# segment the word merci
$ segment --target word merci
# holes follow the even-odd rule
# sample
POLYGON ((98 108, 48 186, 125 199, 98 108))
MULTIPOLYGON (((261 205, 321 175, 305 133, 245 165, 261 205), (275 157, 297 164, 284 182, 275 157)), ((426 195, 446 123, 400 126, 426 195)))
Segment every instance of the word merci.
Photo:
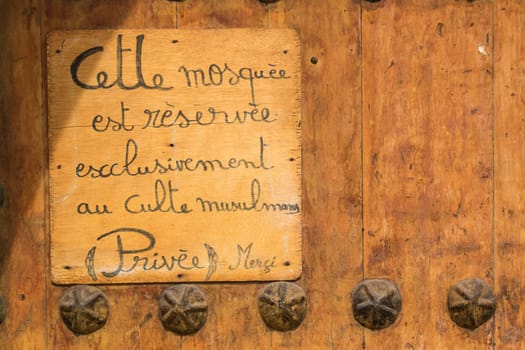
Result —
MULTIPOLYGON (((123 90, 132 90, 140 88, 162 90, 172 90, 174 86, 166 86, 164 75, 160 73, 154 73, 147 82, 144 76, 143 71, 143 45, 145 37, 143 34, 136 36, 136 41, 134 59, 134 65, 128 63, 125 56, 129 53, 133 53, 133 49, 123 47, 122 34, 117 36, 116 54, 116 76, 111 79, 107 72, 102 70, 96 73, 94 82, 87 82, 79 77, 79 72, 86 61, 99 59, 97 54, 104 52, 104 46, 95 46, 79 54, 73 61, 70 68, 71 79, 79 88, 92 90, 99 89, 109 89, 117 87, 123 90), (124 82, 124 76, 128 76, 124 71, 124 67, 133 67, 135 71, 135 81, 131 83, 124 82)), ((180 65, 176 71, 182 75, 185 88, 197 88, 218 87, 224 85, 235 86, 244 82, 249 86, 251 99, 249 103, 252 107, 257 107, 255 92, 255 82, 259 80, 279 80, 291 78, 284 69, 280 69, 276 64, 269 64, 267 69, 256 69, 248 67, 233 68, 227 63, 213 63, 204 68, 200 67, 196 68, 180 65)), ((172 43, 179 43, 176 39, 172 43)))

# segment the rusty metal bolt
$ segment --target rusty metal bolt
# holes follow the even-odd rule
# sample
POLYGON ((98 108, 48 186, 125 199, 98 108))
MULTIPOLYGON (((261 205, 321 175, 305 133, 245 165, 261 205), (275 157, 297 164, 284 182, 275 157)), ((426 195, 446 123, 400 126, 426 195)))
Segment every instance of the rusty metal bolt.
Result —
POLYGON ((402 304, 402 299, 398 287, 390 281, 385 279, 369 279, 363 281, 356 286, 351 294, 352 300, 353 316, 363 326, 372 330, 378 330, 383 329, 393 324, 397 318, 401 310, 402 304))
POLYGON ((107 320, 109 313, 109 307, 107 299, 100 289, 92 286, 84 285, 78 285, 66 289, 59 302, 59 307, 62 319, 65 324, 71 331, 77 335, 86 335, 95 332, 104 326, 107 320))
POLYGON ((162 323, 165 329, 173 332, 179 335, 190 335, 195 333, 201 329, 206 322, 208 315, 208 303, 205 295, 197 286, 188 284, 180 284, 166 288, 163 292, 159 300, 159 315, 162 323))
POLYGON ((300 325, 306 316, 307 308, 307 299, 304 291, 301 287, 294 283, 286 282, 275 282, 268 285, 259 291, 258 300, 258 310, 264 322, 270 329, 283 332, 294 330, 300 325))
POLYGON ((494 314, 496 307, 496 300, 492 290, 485 282, 477 278, 461 280, 455 284, 449 289, 448 296, 448 308, 451 318, 458 326, 472 330, 475 329, 490 319, 494 314))
POLYGON ((6 317, 7 309, 6 303, 4 298, 2 297, 0 297, 0 323, 1 325, 4 321, 6 317))

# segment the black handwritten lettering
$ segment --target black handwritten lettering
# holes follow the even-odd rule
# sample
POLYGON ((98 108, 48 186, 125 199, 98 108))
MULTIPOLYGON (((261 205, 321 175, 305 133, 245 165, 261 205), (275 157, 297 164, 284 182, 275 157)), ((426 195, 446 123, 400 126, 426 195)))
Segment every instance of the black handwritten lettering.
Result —
MULTIPOLYGON (((115 252, 114 256, 104 254, 104 270, 98 272, 106 278, 115 278, 121 275, 140 271, 145 272, 163 270, 169 272, 179 270, 184 271, 201 270, 206 269, 206 264, 198 254, 191 253, 188 249, 181 248, 172 250, 174 254, 162 255, 155 251, 157 240, 153 234, 143 229, 122 227, 105 233, 97 237, 96 244, 86 253, 85 266, 88 274, 92 280, 98 281, 96 252, 99 245, 103 245, 105 249, 114 248, 109 250, 115 252)), ((238 269, 251 270, 257 269, 268 274, 276 265, 277 257, 256 257, 253 241, 245 246, 237 244, 237 253, 235 257, 236 261, 227 267, 231 272, 238 269)), ((210 280, 219 267, 219 256, 216 249, 207 243, 203 243, 208 258, 206 280, 210 280)))
POLYGON ((85 265, 89 276, 95 281, 98 279, 95 270, 94 261, 95 263, 96 246, 93 246, 88 252, 85 259, 85 265))
MULTIPOLYGON (((233 213, 236 218, 244 212, 296 214, 301 211, 299 203, 269 199, 273 191, 264 191, 262 177, 274 167, 268 159, 269 145, 260 134, 247 145, 244 138, 240 141, 234 135, 242 134, 244 127, 253 125, 259 130, 285 121, 258 96, 259 89, 285 83, 291 76, 285 69, 275 63, 260 67, 239 66, 229 62, 209 62, 201 66, 171 63, 171 70, 176 76, 169 82, 182 78, 182 85, 177 87, 203 95, 191 102, 192 108, 172 102, 177 97, 173 92, 137 109, 124 101, 120 100, 120 113, 94 112, 86 117, 91 119, 90 131, 93 138, 106 141, 115 136, 111 132, 124 132, 127 136, 117 149, 111 149, 112 158, 77 162, 74 176, 88 183, 93 179, 125 177, 144 177, 152 179, 148 187, 135 186, 118 200, 119 212, 134 218, 156 218, 160 213, 174 216, 195 213, 207 218, 233 213), (189 200, 183 194, 184 186, 167 176, 175 176, 179 173, 207 172, 208 177, 203 187, 208 185, 211 180, 220 183, 225 172, 247 169, 251 180, 244 184, 244 192, 219 196, 200 193, 189 200), (221 130, 226 128, 232 132, 227 141, 213 143, 213 136, 209 140, 211 152, 217 149, 221 159, 210 156, 199 158, 191 153, 180 155, 178 133, 193 137, 200 127, 213 132, 214 126, 221 130), (171 148, 164 148, 161 154, 150 154, 135 141, 145 139, 144 134, 171 127, 171 148), (223 88, 226 104, 215 96, 206 103, 201 97, 211 90, 223 88), (227 153, 222 147, 229 147, 231 153, 227 153)), ((204 243, 196 253, 193 247, 171 247, 167 253, 157 247, 157 239, 154 234, 141 228, 123 227, 99 235, 85 257, 84 261, 88 276, 95 281, 102 276, 109 279, 128 274, 153 272, 198 271, 209 281, 219 269, 224 268, 222 272, 241 270, 269 273, 276 267, 277 256, 258 254, 255 242, 232 242, 233 256, 223 257, 210 244, 204 243), (103 264, 101 258, 97 251, 104 252, 103 264)), ((107 55, 105 46, 97 45, 82 52, 71 62, 70 73, 72 82, 81 89, 94 90, 120 89, 126 91, 139 89, 168 91, 173 89, 161 73, 155 73, 144 66, 149 53, 143 50, 145 37, 142 33, 126 43, 122 34, 117 36, 115 54, 116 70, 92 69, 97 60, 107 55)), ((75 211, 80 215, 113 215, 109 205, 84 202, 78 203, 75 211)), ((144 101, 150 101, 146 95, 144 101)))
MULTIPOLYGON (((136 270, 141 270, 145 272, 153 270, 162 270, 171 271, 176 269, 188 271, 189 270, 198 270, 207 268, 201 262, 199 256, 190 254, 187 249, 179 249, 174 255, 168 256, 161 255, 157 252, 153 252, 156 244, 156 237, 151 233, 142 229, 134 228, 119 228, 103 234, 97 237, 97 244, 114 245, 116 255, 114 260, 116 265, 110 270, 101 271, 102 275, 107 278, 114 278, 122 274, 134 272, 136 270), (128 248, 126 243, 128 239, 140 246, 133 248, 128 248)), ((86 255, 85 264, 88 274, 93 280, 97 280, 96 267, 96 252, 97 246, 93 246, 86 255)), ((209 262, 207 278, 208 280, 217 269, 217 262, 218 256, 214 248, 207 244, 204 245, 209 255, 213 256, 213 261, 209 262)), ((109 263, 108 256, 105 256, 104 268, 107 269, 109 263)))
POLYGON ((286 70, 282 69, 276 69, 277 65, 273 64, 269 64, 270 69, 255 69, 247 67, 242 67, 238 69, 231 68, 227 62, 220 66, 214 63, 209 65, 207 70, 203 68, 189 68, 183 65, 179 67, 178 71, 184 74, 186 81, 186 86, 196 88, 214 86, 222 86, 225 81, 231 86, 237 85, 240 81, 244 81, 248 82, 251 97, 249 104, 250 106, 257 107, 255 92, 255 80, 273 80, 290 79, 291 77, 287 75, 286 70))
POLYGON ((269 259, 252 258, 253 241, 244 248, 239 244, 237 246, 237 259, 236 264, 229 266, 229 270, 235 270, 240 268, 248 270, 255 269, 263 269, 264 273, 268 273, 272 271, 270 270, 275 267, 276 259, 276 255, 269 259))
POLYGON ((129 110, 129 108, 125 107, 124 102, 121 101, 121 116, 120 120, 116 120, 109 116, 105 118, 101 115, 97 115, 93 118, 92 125, 93 130, 97 132, 104 132, 108 130, 111 125, 111 129, 116 132, 123 130, 124 131, 132 131, 135 127, 132 125, 126 125, 126 114, 129 110))
POLYGON ((82 178, 86 177, 97 178, 104 178, 124 176, 143 176, 153 174, 164 174, 174 172, 186 172, 209 171, 213 172, 218 170, 225 171, 240 168, 269 170, 274 167, 266 165, 265 152, 265 148, 270 146, 264 142, 263 137, 259 137, 259 146, 258 159, 254 160, 232 157, 226 160, 212 159, 194 159, 190 157, 179 159, 170 158, 162 160, 157 158, 151 161, 147 164, 138 164, 139 148, 137 142, 132 139, 128 139, 124 152, 124 160, 120 163, 117 162, 109 164, 105 163, 100 165, 77 163, 75 170, 76 177, 82 178))
POLYGON ((179 205, 175 204, 174 194, 179 191, 173 185, 170 179, 166 185, 162 180, 158 179, 155 181, 154 188, 153 201, 150 203, 142 203, 140 200, 142 195, 134 194, 130 196, 125 200, 124 207, 126 211, 131 214, 150 213, 156 212, 180 214, 187 214, 193 211, 191 210, 185 202, 179 205))
MULTIPOLYGON (((155 110, 146 109, 145 108, 144 113, 147 117, 146 122, 142 128, 143 129, 150 128, 159 128, 164 127, 164 128, 177 126, 181 128, 185 128, 189 127, 192 120, 187 117, 185 113, 181 110, 175 113, 171 109, 167 109, 161 112, 160 108, 155 110)), ((168 104, 169 107, 173 106, 168 104)))
POLYGON ((218 260, 219 258, 217 253, 214 248, 210 245, 206 243, 204 243, 204 245, 207 251, 209 264, 208 271, 208 272, 205 279, 209 280, 216 271, 217 270, 218 260))
POLYGON ((129 254, 135 254, 145 252, 151 250, 155 245, 155 237, 150 233, 144 230, 132 228, 120 228, 115 230, 105 233, 101 235, 97 238, 97 241, 101 241, 107 237, 116 236, 116 242, 118 257, 118 264, 116 268, 112 272, 108 272, 104 271, 101 273, 106 277, 114 277, 118 275, 123 269, 124 263, 124 257, 129 254), (122 239, 123 234, 129 235, 129 234, 141 236, 146 239, 147 246, 143 248, 133 249, 124 249, 122 239))
POLYGON ((86 202, 82 202, 77 205, 77 210, 76 208, 77 213, 82 215, 86 214, 93 215, 112 214, 112 211, 109 210, 108 205, 104 204, 101 205, 97 204, 93 208, 90 204, 86 202))
POLYGON ((132 90, 140 88, 148 89, 171 90, 173 86, 164 87, 164 78, 160 73, 156 73, 151 77, 152 84, 150 85, 145 81, 142 70, 142 48, 144 39, 144 35, 138 35, 136 38, 135 59, 136 79, 136 83, 132 85, 128 85, 124 82, 123 63, 124 60, 123 53, 132 51, 132 49, 122 47, 122 36, 120 33, 117 38, 117 46, 116 50, 117 64, 117 78, 112 82, 108 82, 109 77, 107 72, 103 71, 98 72, 96 76, 96 85, 86 83, 80 80, 78 74, 79 70, 86 59, 96 54, 104 51, 104 47, 98 46, 89 49, 83 52, 74 59, 71 65, 70 70, 72 81, 78 86, 83 89, 110 89, 116 85, 123 90, 132 90))
POLYGON ((299 204, 295 203, 270 203, 261 201, 261 196, 262 188, 258 179, 253 179, 250 186, 250 199, 247 201, 232 200, 220 201, 205 199, 197 196, 196 201, 200 206, 202 213, 223 212, 253 211, 260 212, 283 212, 289 214, 295 214, 300 212, 299 204))
POLYGON ((176 127, 185 129, 194 126, 207 126, 215 124, 225 124, 229 125, 236 124, 244 124, 248 122, 259 123, 272 123, 278 119, 272 117, 270 109, 266 107, 251 107, 246 110, 224 111, 212 106, 208 107, 207 111, 197 111, 191 114, 181 109, 177 109, 173 104, 166 102, 166 104, 169 108, 162 109, 160 108, 148 108, 144 109, 146 120, 141 129, 156 128, 171 128, 176 127))

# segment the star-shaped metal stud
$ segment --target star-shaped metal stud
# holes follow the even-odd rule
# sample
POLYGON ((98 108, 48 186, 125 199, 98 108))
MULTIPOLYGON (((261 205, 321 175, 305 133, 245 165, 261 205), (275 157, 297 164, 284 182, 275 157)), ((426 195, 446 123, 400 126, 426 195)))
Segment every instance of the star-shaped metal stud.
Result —
POLYGON ((286 282, 275 282, 268 285, 259 292, 258 301, 258 306, 259 312, 264 322, 270 329, 284 332, 295 329, 301 324, 305 317, 307 310, 307 299, 304 291, 301 287, 294 283, 286 282))
POLYGON ((397 318, 401 310, 402 302, 401 295, 397 286, 390 281, 385 279, 369 279, 363 281, 355 287, 352 293, 352 305, 354 318, 362 325, 373 330, 377 330, 385 328, 393 324, 397 318))
POLYGON ((92 333, 103 327, 107 320, 109 313, 109 307, 107 299, 100 289, 92 286, 84 285, 80 286, 74 286, 67 289, 64 293, 59 302, 59 308, 63 322, 72 332, 78 335, 84 335, 92 333))
POLYGON ((453 321, 462 328, 475 329, 490 319, 494 314, 496 307, 496 300, 492 290, 485 282, 476 278, 463 280, 458 282, 449 289, 448 298, 448 307, 450 315, 453 321))
POLYGON ((203 327, 206 322, 208 314, 208 302, 203 292, 195 285, 180 284, 168 288, 164 290, 159 300, 159 310, 161 322, 166 329, 180 335, 187 335, 194 334, 203 327))

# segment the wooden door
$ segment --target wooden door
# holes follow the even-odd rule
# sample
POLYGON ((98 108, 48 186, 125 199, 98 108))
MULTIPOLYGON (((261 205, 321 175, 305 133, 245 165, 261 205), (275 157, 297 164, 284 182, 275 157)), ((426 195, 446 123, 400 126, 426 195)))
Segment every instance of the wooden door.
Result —
POLYGON ((90 0, 5 0, 0 15, 0 107, 0 181, 4 195, 1 209, 0 292, 7 304, 7 314, 0 327, 0 342, 5 349, 274 349, 517 349, 525 347, 525 315, 521 309, 525 284, 522 278, 525 218, 524 169, 525 45, 525 4, 517 0, 469 1, 437 0, 326 1, 282 0, 267 5, 255 0, 118 1, 90 0), (46 36, 51 30, 141 28, 294 28, 300 36, 302 54, 303 276, 297 281, 308 297, 308 315, 298 330, 282 333, 269 330, 258 315, 256 296, 265 283, 222 283, 200 284, 210 303, 208 323, 196 335, 181 337, 164 330, 158 318, 157 300, 166 285, 158 284, 101 286, 110 304, 110 318, 102 329, 87 336, 76 336, 63 325, 57 304, 65 288, 51 284, 49 271, 47 142, 46 91, 46 36), (351 292, 362 279, 385 278, 397 284, 402 296, 402 310, 392 326, 375 332, 365 328, 353 319, 351 292), (494 290, 497 305, 494 317, 473 331, 456 326, 447 310, 447 292, 453 284, 466 278, 480 278, 494 290))

